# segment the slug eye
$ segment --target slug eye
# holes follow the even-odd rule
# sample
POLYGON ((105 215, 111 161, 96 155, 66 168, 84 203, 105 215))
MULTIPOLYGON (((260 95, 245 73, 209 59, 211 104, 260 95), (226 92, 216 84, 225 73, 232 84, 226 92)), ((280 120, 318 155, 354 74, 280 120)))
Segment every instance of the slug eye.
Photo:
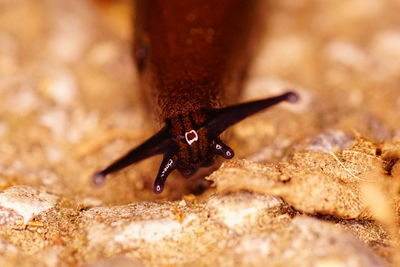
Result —
POLYGON ((146 64, 148 56, 148 47, 144 42, 140 42, 135 46, 134 57, 136 62, 137 68, 140 74, 143 71, 146 66, 146 64))

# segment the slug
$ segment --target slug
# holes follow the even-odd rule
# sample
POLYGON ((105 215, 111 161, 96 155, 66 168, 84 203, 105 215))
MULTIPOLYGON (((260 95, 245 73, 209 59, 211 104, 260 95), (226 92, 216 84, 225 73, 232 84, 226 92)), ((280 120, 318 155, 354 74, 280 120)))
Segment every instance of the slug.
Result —
POLYGON ((152 107, 164 125, 160 131, 104 169, 96 173, 93 178, 94 184, 102 184, 108 174, 118 171, 134 163, 162 153, 163 159, 154 183, 154 193, 162 193, 167 176, 176 169, 185 177, 193 176, 199 168, 212 165, 217 154, 228 160, 234 156, 234 151, 220 139, 219 135, 229 127, 251 115, 283 101, 294 102, 299 98, 295 92, 289 92, 271 98, 224 107, 237 99, 252 57, 253 41, 257 26, 259 1, 253 0, 221 0, 217 1, 203 0, 136 0, 136 10, 134 44, 135 61, 143 91, 153 101, 152 107))

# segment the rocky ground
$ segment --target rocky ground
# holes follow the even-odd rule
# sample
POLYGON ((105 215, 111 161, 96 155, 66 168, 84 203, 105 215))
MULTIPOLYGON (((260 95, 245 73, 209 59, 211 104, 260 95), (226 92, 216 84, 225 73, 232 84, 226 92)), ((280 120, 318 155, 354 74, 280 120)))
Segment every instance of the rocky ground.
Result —
POLYGON ((149 159, 114 175, 103 187, 94 187, 90 180, 93 173, 154 133, 158 126, 149 122, 148 111, 143 108, 135 71, 130 56, 133 6, 128 1, 0 0, 0 206, 0 266, 7 266, 329 266, 400 266, 400 128, 399 124, 400 86, 400 1, 362 0, 276 0, 270 10, 265 11, 268 31, 241 101, 276 95, 290 88, 300 93, 301 101, 295 105, 284 104, 242 122, 231 131, 229 143, 236 153, 235 159, 224 163, 202 180, 184 179, 176 174, 168 180, 164 194, 153 195, 152 184, 161 159, 149 159))

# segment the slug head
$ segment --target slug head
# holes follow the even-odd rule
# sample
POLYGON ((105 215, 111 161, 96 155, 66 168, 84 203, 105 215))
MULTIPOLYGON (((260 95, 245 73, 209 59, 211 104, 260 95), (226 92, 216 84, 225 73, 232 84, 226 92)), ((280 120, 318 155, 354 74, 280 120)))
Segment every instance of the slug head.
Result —
POLYGON ((296 102, 298 98, 297 94, 293 92, 289 92, 279 96, 251 102, 240 104, 219 109, 204 109, 172 118, 166 120, 166 125, 156 134, 142 144, 135 148, 103 170, 95 174, 93 178, 93 182, 98 185, 103 183, 107 175, 117 171, 137 162, 155 155, 162 154, 164 155, 158 174, 154 183, 154 192, 158 194, 163 191, 165 181, 170 173, 176 169, 181 172, 183 176, 188 177, 194 175, 199 168, 212 165, 216 155, 221 156, 226 159, 231 159, 234 155, 234 151, 220 140, 219 135, 230 126, 257 112, 284 101, 292 102, 296 102))

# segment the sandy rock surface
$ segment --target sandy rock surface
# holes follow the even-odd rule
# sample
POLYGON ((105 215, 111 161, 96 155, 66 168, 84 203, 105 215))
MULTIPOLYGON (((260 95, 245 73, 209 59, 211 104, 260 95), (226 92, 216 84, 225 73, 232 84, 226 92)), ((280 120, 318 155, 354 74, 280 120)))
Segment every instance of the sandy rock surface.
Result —
POLYGON ((36 0, 0 0, 0 204, 0 266, 400 266, 400 137, 399 114, 400 32, 399 1, 361 0, 344 0, 274 1, 270 10, 265 10, 268 33, 260 42, 261 51, 257 57, 241 101, 271 96, 290 89, 299 93, 301 100, 298 104, 284 104, 245 120, 231 130, 227 142, 235 150, 236 158, 204 173, 205 179, 184 179, 177 174, 168 178, 163 195, 153 195, 152 186, 161 158, 146 160, 114 175, 101 187, 94 187, 90 180, 93 173, 150 136, 159 128, 144 105, 131 56, 132 19, 134 8, 129 0, 89 1, 36 0))

